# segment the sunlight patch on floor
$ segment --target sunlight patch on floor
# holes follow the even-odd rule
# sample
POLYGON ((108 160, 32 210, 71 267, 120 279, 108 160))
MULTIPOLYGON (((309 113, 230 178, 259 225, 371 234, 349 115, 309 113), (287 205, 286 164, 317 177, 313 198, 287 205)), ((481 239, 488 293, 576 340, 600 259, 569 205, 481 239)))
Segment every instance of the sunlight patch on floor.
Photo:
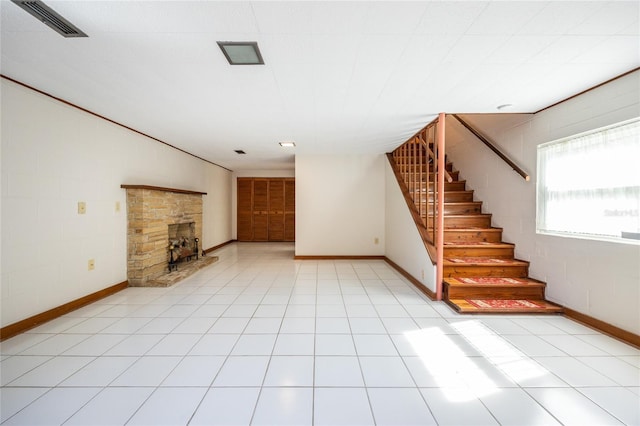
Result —
POLYGON ((490 362, 505 374, 519 384, 525 381, 541 377, 550 374, 550 372, 527 356, 503 338, 495 333, 480 321, 476 320, 470 320, 466 321, 452 322, 451 326, 490 362))
POLYGON ((416 331, 405 332, 405 336, 429 373, 434 379, 445 395, 450 401, 461 402, 471 400, 479 396, 489 395, 498 391, 498 387, 473 361, 455 342, 438 327, 433 327, 416 331))

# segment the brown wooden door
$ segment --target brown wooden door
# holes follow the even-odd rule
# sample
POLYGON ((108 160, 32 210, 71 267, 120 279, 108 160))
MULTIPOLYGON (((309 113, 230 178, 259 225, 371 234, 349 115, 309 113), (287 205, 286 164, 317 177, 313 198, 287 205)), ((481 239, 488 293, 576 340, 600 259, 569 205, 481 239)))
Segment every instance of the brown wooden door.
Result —
POLYGON ((295 179, 284 179, 284 197, 285 201, 284 212, 284 241, 295 241, 295 179))
POLYGON ((269 241, 284 241, 284 209, 285 205, 284 192, 284 181, 281 179, 271 179, 269 182, 269 241))
POLYGON ((240 241, 253 241, 253 179, 247 178, 238 178, 237 183, 237 239, 240 241))
POLYGON ((237 237, 239 241, 295 241, 295 179, 289 178, 237 178, 237 237))
POLYGON ((269 181, 266 179, 254 179, 253 184, 254 193, 253 194, 253 241, 268 241, 268 230, 269 224, 268 220, 269 214, 268 208, 269 204, 269 191, 268 193, 269 181))

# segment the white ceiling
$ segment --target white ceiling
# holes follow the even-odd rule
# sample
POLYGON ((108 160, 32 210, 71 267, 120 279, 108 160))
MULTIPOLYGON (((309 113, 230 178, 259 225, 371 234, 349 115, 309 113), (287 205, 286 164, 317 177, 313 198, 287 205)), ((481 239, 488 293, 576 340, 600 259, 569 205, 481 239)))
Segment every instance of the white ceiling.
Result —
POLYGON ((440 112, 463 113, 496 112, 496 105, 513 104, 512 112, 533 112, 640 66, 640 1, 271 1, 44 1, 90 36, 82 39, 65 39, 7 0, 0 0, 1 28, 1 73, 232 170, 293 168, 293 152, 318 154, 390 152, 440 112), (229 66, 215 41, 257 41, 265 61, 263 66, 229 66), (295 140, 296 150, 279 148, 278 141, 295 140), (244 149, 248 155, 238 156, 233 149, 244 149))

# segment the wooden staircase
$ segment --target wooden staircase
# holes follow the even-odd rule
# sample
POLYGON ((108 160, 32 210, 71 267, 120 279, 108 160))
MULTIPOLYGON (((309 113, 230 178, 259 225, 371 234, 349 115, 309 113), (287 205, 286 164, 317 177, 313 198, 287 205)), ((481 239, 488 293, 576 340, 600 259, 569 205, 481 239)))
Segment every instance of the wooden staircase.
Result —
MULTIPOLYGON (((445 181, 443 215, 444 213, 443 299, 459 313, 562 313, 562 308, 545 300, 545 283, 528 277, 529 271, 529 262, 514 258, 515 245, 502 241, 502 229, 492 226, 492 215, 482 211, 482 202, 475 199, 473 190, 466 190, 466 182, 459 179, 459 173, 453 170, 453 165, 447 162, 445 167, 452 179, 451 183, 445 181)), ((427 229, 432 229, 434 220, 433 185, 424 180, 434 181, 433 174, 429 180, 425 172, 422 181, 407 185, 408 191, 422 217, 427 229)), ((413 167, 425 169, 427 156, 423 156, 421 160, 403 158, 405 171, 413 167), (412 164, 407 168, 406 163, 412 164)))

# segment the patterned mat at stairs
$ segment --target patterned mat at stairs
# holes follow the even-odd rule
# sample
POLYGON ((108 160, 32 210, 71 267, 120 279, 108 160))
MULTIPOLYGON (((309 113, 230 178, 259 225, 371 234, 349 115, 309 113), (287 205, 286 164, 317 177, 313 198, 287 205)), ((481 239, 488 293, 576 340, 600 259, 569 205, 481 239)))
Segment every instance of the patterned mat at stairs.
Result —
POLYGON ((459 312, 474 313, 562 313, 562 308, 544 300, 514 299, 452 299, 448 302, 459 312))
POLYGON ((538 283, 540 282, 527 278, 494 277, 450 277, 446 280, 453 285, 511 285, 515 286, 531 284, 533 282, 538 283))

